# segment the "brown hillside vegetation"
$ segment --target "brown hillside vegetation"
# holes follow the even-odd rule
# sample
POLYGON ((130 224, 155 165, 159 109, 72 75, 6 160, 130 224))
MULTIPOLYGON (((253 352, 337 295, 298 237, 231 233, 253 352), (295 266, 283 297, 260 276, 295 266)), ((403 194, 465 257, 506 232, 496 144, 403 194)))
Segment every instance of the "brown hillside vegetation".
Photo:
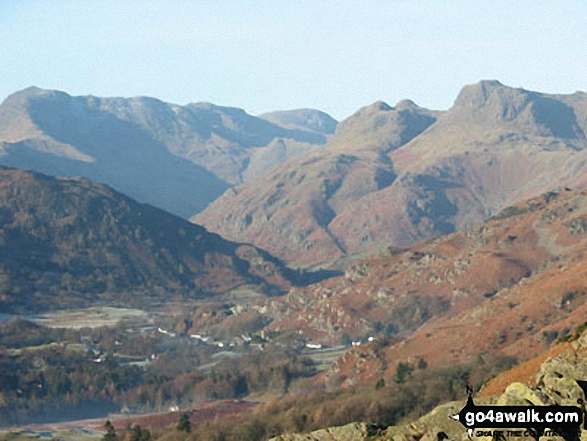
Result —
POLYGON ((587 315, 586 292, 584 285, 587 268, 585 253, 587 246, 587 192, 562 190, 551 192, 509 208, 477 228, 427 241, 406 249, 392 248, 352 265, 342 277, 333 278, 305 288, 294 288, 284 297, 268 300, 265 315, 271 319, 269 330, 281 332, 296 328, 305 341, 338 344, 345 334, 362 345, 352 349, 326 375, 328 385, 342 386, 392 377, 399 361, 416 364, 420 358, 433 366, 445 366, 455 363, 470 362, 491 353, 515 356, 520 360, 539 354, 554 340, 585 321, 587 315), (367 342, 368 337, 374 337, 374 343, 367 342))
MULTIPOLYGON (((457 244, 459 253, 450 260, 457 274, 447 272, 445 283, 429 284, 427 289, 432 295, 443 296, 442 291, 453 288, 447 299, 451 306, 445 313, 427 322, 408 337, 383 349, 376 359, 386 361, 381 368, 383 376, 392 376, 398 361, 413 363, 421 357, 432 365, 447 365, 474 359, 489 353, 508 354, 522 360, 540 353, 554 340, 584 322, 587 315, 586 291, 584 285, 587 269, 585 233, 583 225, 587 215, 587 192, 566 192, 550 193, 506 210, 478 229, 441 238, 428 243, 426 251, 440 250, 450 244, 457 244), (491 290, 482 287, 483 279, 493 274, 496 282, 491 290)), ((353 364, 361 351, 354 351, 333 370, 335 378, 347 374, 349 378, 359 378, 370 371, 369 362, 357 369, 353 364)), ((441 277, 434 262, 421 264, 418 279, 432 281, 434 274, 441 277)))

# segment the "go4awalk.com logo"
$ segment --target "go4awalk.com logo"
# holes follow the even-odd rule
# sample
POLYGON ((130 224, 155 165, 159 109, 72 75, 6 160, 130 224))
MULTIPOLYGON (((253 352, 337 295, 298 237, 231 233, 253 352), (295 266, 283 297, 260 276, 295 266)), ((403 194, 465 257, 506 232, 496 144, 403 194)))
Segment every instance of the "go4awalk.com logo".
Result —
MULTIPOLYGON (((576 441, 580 439, 581 428, 584 418, 584 409, 576 406, 562 406, 558 405, 546 406, 478 406, 474 404, 472 397, 472 389, 468 388, 468 399, 466 404, 459 413, 452 416, 454 420, 461 422, 468 432, 470 439, 474 434, 478 436, 491 436, 495 439, 502 439, 508 436, 529 437, 537 440, 542 436, 561 436, 567 441, 576 441), (526 430, 518 430, 522 427, 526 430), (489 429, 501 429, 499 430, 487 430, 489 429)), ((583 401, 579 399, 579 404, 583 405, 583 401)))

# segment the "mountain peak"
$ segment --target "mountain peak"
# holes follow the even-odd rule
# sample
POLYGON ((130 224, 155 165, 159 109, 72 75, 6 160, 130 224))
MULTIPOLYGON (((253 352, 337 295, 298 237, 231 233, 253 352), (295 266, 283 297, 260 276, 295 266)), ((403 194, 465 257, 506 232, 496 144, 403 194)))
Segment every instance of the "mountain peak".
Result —
POLYGON ((419 106, 413 101, 409 99, 404 99, 395 104, 395 109, 397 110, 410 109, 421 109, 421 107, 419 106))
POLYGON ((496 80, 484 80, 475 84, 467 85, 462 88, 454 104, 454 107, 460 107, 477 108, 483 106, 493 94, 499 91, 505 92, 506 91, 512 92, 517 90, 504 85, 500 82, 496 80))
POLYGON ((476 83, 485 87, 499 87, 504 86, 504 84, 497 80, 493 79, 494 80, 482 80, 476 83))
POLYGON ((535 126, 536 122, 532 112, 533 103, 541 99, 542 94, 525 90, 521 88, 515 88, 504 85, 498 81, 492 80, 465 86, 459 94, 450 113, 455 117, 469 121, 475 121, 479 123, 501 124, 516 121, 522 126, 530 128, 535 126))
POLYGON ((373 103, 372 104, 362 108, 361 110, 384 111, 388 111, 393 109, 390 105, 383 101, 380 100, 373 103))
MULTIPOLYGON (((506 124, 517 132, 542 136, 553 136, 566 139, 585 140, 584 120, 577 118, 576 110, 570 102, 574 100, 568 95, 552 95, 506 86, 498 81, 482 81, 476 84, 465 86, 460 92, 450 113, 452 115, 449 121, 460 120, 468 123, 485 124, 502 126, 506 124)), ((575 106, 581 107, 580 103, 575 102, 575 106)))
POLYGON ((48 90, 43 89, 33 85, 34 86, 30 86, 20 91, 15 92, 13 95, 20 94, 35 94, 45 92, 48 90))
POLYGON ((35 86, 31 86, 21 90, 13 93, 7 96, 3 103, 18 102, 22 102, 27 100, 34 96, 45 95, 50 95, 56 92, 44 89, 35 86))
POLYGON ((284 110, 265 113, 258 116, 258 117, 278 125, 288 128, 295 128, 315 131, 324 134, 333 134, 338 124, 336 120, 326 113, 315 109, 301 108, 303 109, 284 110))
POLYGON ((434 113, 418 106, 410 100, 401 100, 395 108, 382 101, 377 101, 362 108, 339 124, 332 145, 356 148, 363 150, 391 151, 403 145, 423 131, 435 121, 434 113))

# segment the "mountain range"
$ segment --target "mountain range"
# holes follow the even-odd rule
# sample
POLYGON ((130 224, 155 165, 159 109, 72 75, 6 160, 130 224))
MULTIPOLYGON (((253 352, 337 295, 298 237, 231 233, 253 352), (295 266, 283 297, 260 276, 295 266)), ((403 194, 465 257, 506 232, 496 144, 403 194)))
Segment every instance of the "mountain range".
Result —
MULTIPOLYGON (((569 95, 551 95, 505 86, 496 81, 484 81, 463 88, 451 109, 433 112, 405 99, 393 106, 380 101, 365 107, 340 123, 314 109, 274 112, 254 117, 242 110, 203 103, 178 106, 150 98, 119 98, 73 97, 65 93, 32 88, 13 94, 0 107, 0 163, 65 176, 80 175, 103 182, 133 197, 184 217, 203 209, 190 220, 234 242, 253 244, 254 254, 269 250, 266 259, 281 265, 280 260, 296 266, 330 265, 347 257, 346 265, 371 253, 391 247, 407 247, 421 240, 470 228, 520 200, 533 197, 556 187, 584 188, 587 176, 583 171, 587 155, 587 94, 580 92, 569 95)), ((11 179, 28 183, 25 202, 14 198, 14 193, 5 193, 2 207, 11 223, 22 209, 28 212, 26 228, 45 223, 54 236, 60 224, 54 224, 49 212, 66 210, 58 203, 57 192, 100 193, 108 192, 112 205, 126 204, 135 211, 163 214, 148 205, 141 205, 108 188, 77 179, 28 177, 13 170, 3 170, 6 190, 11 179), (50 191, 53 196, 40 199, 29 196, 50 191)), ((179 286, 177 280, 198 280, 197 271, 186 278, 175 267, 160 285, 179 286)), ((87 201, 77 211, 72 201, 65 212, 89 220, 87 201)), ((208 235, 207 231, 194 224, 194 236, 208 235)), ((31 243, 49 240, 48 232, 42 238, 28 239, 31 243)), ((126 233, 117 232, 112 239, 117 244, 126 233)), ((129 286, 127 282, 109 281, 111 286, 129 286)), ((30 247, 17 245, 14 256, 30 247)), ((186 251, 181 251, 175 263, 182 262, 186 251)), ((130 226, 142 219, 124 219, 130 226)), ((243 245, 232 244, 230 254, 243 245)), ((77 234, 89 225, 80 225, 77 234)), ((285 287, 283 278, 276 286, 285 287)), ((50 247, 61 246, 60 239, 50 247)))
POLYGON ((188 217, 201 210, 228 188, 264 174, 287 161, 319 147, 327 141, 337 125, 336 121, 323 112, 307 109, 269 113, 256 118, 241 109, 217 106, 209 103, 196 103, 180 106, 145 97, 123 98, 73 97, 63 92, 44 90, 32 87, 7 97, 0 107, 0 165, 29 169, 56 176, 82 176, 104 183, 142 202, 146 202, 183 217, 188 217))
POLYGON ((381 102, 365 107, 339 124, 333 137, 325 146, 288 163, 257 179, 228 190, 192 220, 232 240, 248 241, 264 248, 288 262, 300 265, 324 265, 346 256, 375 250, 384 245, 407 246, 419 240, 453 232, 478 224, 509 205, 559 186, 583 187, 587 181, 584 171, 587 158, 587 94, 580 92, 569 95, 551 95, 505 86, 496 81, 483 81, 463 88, 452 107, 441 112, 424 109, 409 101, 402 101, 393 107, 381 102))
POLYGON ((582 171, 586 162, 587 94, 580 92, 568 95, 545 94, 506 86, 496 81, 486 81, 463 87, 452 107, 445 111, 431 111, 405 99, 393 106, 380 101, 363 108, 339 124, 322 111, 306 109, 272 112, 255 117, 240 109, 201 103, 179 106, 148 97, 126 98, 71 97, 67 93, 30 88, 9 96, 0 107, 0 164, 60 176, 82 176, 106 184, 134 198, 188 219, 233 241, 253 243, 294 266, 330 265, 342 258, 372 251, 388 244, 403 246, 475 225, 513 203, 561 186, 583 187, 587 179, 582 171))

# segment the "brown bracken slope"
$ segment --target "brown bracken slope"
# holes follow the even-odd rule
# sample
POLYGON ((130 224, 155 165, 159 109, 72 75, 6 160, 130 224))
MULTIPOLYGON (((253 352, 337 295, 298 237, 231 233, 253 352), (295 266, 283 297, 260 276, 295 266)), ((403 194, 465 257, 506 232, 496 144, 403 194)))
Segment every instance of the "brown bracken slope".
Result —
POLYGON ((423 358, 430 366, 447 366, 455 363, 475 361, 479 355, 490 354, 512 355, 522 360, 541 353, 554 340, 587 320, 587 290, 584 285, 587 274, 587 191, 563 190, 550 192, 508 208, 478 227, 423 242, 406 249, 392 248, 356 263, 343 276, 327 280, 303 289, 295 288, 282 298, 268 300, 268 315, 273 319, 270 330, 283 331, 293 327, 309 342, 338 344, 345 333, 362 345, 348 351, 327 375, 334 384, 348 385, 393 375, 398 362, 416 363, 423 358), (369 336, 376 338, 371 344, 367 342, 369 336))

